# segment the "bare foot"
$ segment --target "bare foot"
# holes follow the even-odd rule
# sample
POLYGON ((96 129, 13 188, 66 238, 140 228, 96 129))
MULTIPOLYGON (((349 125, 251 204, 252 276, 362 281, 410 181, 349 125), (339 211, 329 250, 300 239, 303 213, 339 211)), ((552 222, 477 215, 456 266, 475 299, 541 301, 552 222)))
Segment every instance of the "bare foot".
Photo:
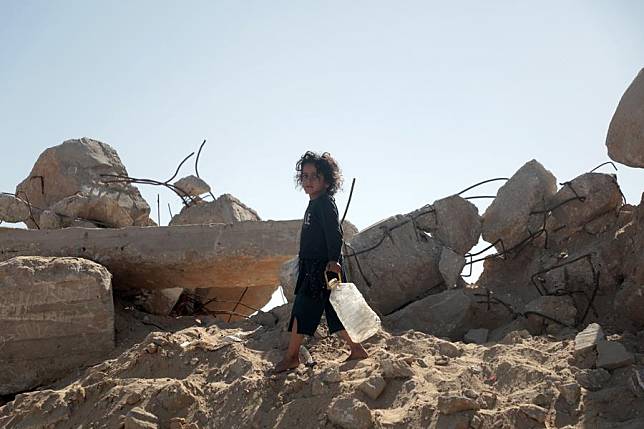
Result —
POLYGON ((280 373, 291 370, 297 368, 300 364, 299 356, 295 356, 294 358, 290 358, 286 357, 276 364, 272 371, 275 374, 280 373))
POLYGON ((346 361, 359 360, 365 359, 369 357, 368 353, 361 345, 357 345, 357 346, 351 349, 351 352, 349 356, 346 360, 346 361))

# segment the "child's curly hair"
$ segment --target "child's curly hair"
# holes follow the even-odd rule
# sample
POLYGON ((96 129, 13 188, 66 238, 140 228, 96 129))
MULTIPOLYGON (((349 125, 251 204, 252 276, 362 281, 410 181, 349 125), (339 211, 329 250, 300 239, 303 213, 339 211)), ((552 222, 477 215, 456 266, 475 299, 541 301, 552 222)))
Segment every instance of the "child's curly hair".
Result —
POLYGON ((325 152, 320 155, 312 151, 308 151, 296 162, 296 174, 295 176, 296 186, 302 187, 302 181, 301 176, 303 165, 308 164, 314 164, 318 173, 322 175, 325 181, 328 186, 327 193, 332 196, 340 189, 342 188, 343 180, 342 173, 337 161, 333 158, 329 152, 325 152))

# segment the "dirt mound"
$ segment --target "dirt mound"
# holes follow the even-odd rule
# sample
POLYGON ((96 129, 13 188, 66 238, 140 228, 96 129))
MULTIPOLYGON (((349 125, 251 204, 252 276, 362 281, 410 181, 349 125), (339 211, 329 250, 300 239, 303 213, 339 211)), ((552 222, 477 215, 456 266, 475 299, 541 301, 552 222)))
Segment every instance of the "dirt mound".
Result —
MULTIPOLYGON (((307 346, 317 363, 313 367, 303 366, 287 374, 271 375, 270 370, 285 348, 284 329, 290 309, 286 305, 248 321, 225 324, 209 319, 151 317, 118 304, 117 330, 119 347, 112 358, 45 389, 16 395, 15 399, 0 409, 0 426, 8 428, 124 428, 315 427, 369 427, 396 428, 419 427, 478 427, 642 427, 644 403, 631 381, 632 366, 611 371, 580 369, 574 366, 574 337, 534 337, 514 331, 500 342, 480 345, 451 342, 413 330, 398 336, 383 332, 365 343, 371 357, 363 361, 345 362, 347 351, 339 338, 324 335, 311 339, 307 346)), ((638 359, 637 368, 643 367, 644 337, 619 338, 638 359)))

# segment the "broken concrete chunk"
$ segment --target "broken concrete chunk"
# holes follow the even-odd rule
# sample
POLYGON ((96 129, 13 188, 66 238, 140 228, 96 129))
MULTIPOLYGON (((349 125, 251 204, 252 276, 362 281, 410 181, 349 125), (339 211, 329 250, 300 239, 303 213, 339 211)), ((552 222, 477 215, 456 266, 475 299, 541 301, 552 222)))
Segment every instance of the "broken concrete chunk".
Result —
POLYGON ((642 69, 628 88, 623 95, 614 114, 609 127, 606 139, 606 144, 610 158, 625 165, 633 167, 644 167, 644 69, 642 69))
POLYGON ((459 339, 467 332, 472 315, 473 304, 471 298, 460 289, 450 290, 421 299, 388 316, 384 320, 385 324, 392 329, 400 331, 412 329, 437 336, 459 339))
POLYGON ((576 355, 581 354, 594 350, 598 342, 604 340, 605 336, 603 331, 600 325, 596 323, 591 323, 582 331, 575 337, 575 347, 574 352, 576 355))
MULTIPOLYGON (((29 175, 16 189, 16 195, 25 195, 32 205, 43 210, 50 209, 55 212, 62 207, 62 215, 69 211, 73 221, 75 213, 86 219, 99 222, 104 225, 113 227, 149 225, 150 208, 140 194, 136 187, 125 183, 106 183, 113 179, 101 175, 108 174, 125 176, 127 172, 115 150, 107 144, 87 138, 66 140, 60 145, 46 149, 39 157, 29 175), (72 199, 61 203, 56 210, 51 207, 70 197, 72 199)), ((37 227, 29 219, 26 224, 31 228, 37 227)), ((37 219, 40 215, 40 210, 36 209, 34 215, 37 219)), ((71 226, 66 224, 63 216, 63 226, 71 226)))
POLYGON ((615 312, 629 324, 633 326, 636 329, 644 328, 644 284, 641 285, 630 282, 624 282, 615 297, 614 306, 615 312))
POLYGON ((440 355, 449 357, 454 358, 458 357, 462 354, 462 350, 457 346, 449 341, 444 341, 440 340, 437 342, 439 353, 440 355))
POLYGON ((0 368, 0 396, 27 390, 46 383, 64 375, 71 370, 101 361, 114 348, 114 309, 112 299, 111 275, 103 266, 81 258, 17 257, 0 263, 0 345, 0 368))
POLYGON ((366 394, 371 400, 376 400, 384 390, 387 383, 383 377, 379 375, 373 375, 358 385, 356 388, 366 394))
POLYGON ((464 337, 464 342, 468 343, 483 344, 487 342, 489 330, 484 328, 477 329, 472 329, 467 332, 464 337))
POLYGON ((607 384, 611 377, 609 372, 602 368, 596 369, 585 369, 578 372, 575 376, 576 381, 583 387, 588 390, 592 391, 596 391, 600 390, 607 384))
POLYGON ((460 277, 460 275, 465 265, 465 258, 447 247, 444 247, 441 253, 439 264, 439 269, 447 287, 452 288, 457 286, 457 281, 460 277))
POLYGON ((467 200, 456 195, 436 200, 432 205, 428 205, 409 213, 418 228, 429 233, 443 244, 461 255, 465 255, 479 240, 481 232, 481 219, 478 213, 478 208, 467 200))
POLYGON ((186 195, 196 197, 211 191, 210 186, 205 181, 198 177, 194 175, 190 175, 177 180, 174 184, 175 188, 176 187, 186 195))
POLYGON ((17 223, 26 221, 30 216, 29 206, 25 201, 10 194, 0 193, 0 222, 17 223))
POLYGON ((557 388, 566 402, 574 408, 579 402, 581 394, 581 387, 576 382, 570 382, 572 383, 558 384, 557 388))
POLYGON ((229 194, 223 194, 214 201, 206 202, 199 202, 183 208, 179 214, 175 215, 169 223, 170 226, 179 225, 209 224, 216 223, 230 223, 248 221, 259 221, 261 220, 257 212, 244 204, 235 197, 229 194))
POLYGON ((614 176, 600 173, 586 173, 563 185, 550 202, 550 207, 557 207, 552 210, 552 214, 560 225, 565 225, 568 231, 573 232, 598 217, 610 212, 615 213, 622 204, 622 194, 614 176), (575 198, 583 198, 583 201, 575 198))
POLYGON ((520 411, 529 417, 541 423, 543 423, 546 421, 548 410, 544 408, 537 405, 531 404, 523 404, 519 406, 520 411))
POLYGON ((453 414, 459 412, 471 410, 476 410, 480 409, 480 406, 476 400, 471 399, 464 396, 450 396, 444 395, 438 397, 437 406, 438 410, 443 414, 448 415, 453 414))
MULTIPOLYGON (((501 239, 506 250, 515 246, 530 236, 529 228, 531 213, 537 211, 542 211, 546 209, 546 202, 557 192, 556 179, 554 175, 534 159, 520 168, 499 190, 496 197, 483 216, 482 235, 484 240, 490 243, 494 243, 501 239)), ((502 245, 496 243, 495 248, 500 251, 504 249, 502 245)))
POLYGON ((279 282, 283 290, 284 294, 286 298, 289 302, 293 302, 295 297, 294 293, 299 273, 299 258, 295 257, 284 263, 280 268, 279 278, 279 282))
POLYGON ((153 290, 141 290, 141 294, 137 298, 137 304, 141 306, 147 313, 162 315, 168 315, 170 314, 181 295, 184 290, 183 288, 167 288, 169 289, 153 290))
POLYGON ((366 429, 372 427, 373 423, 373 418, 369 409, 364 403, 354 398, 341 397, 335 399, 330 405, 327 414, 330 422, 342 428, 349 429, 366 429))
POLYGON ((397 215, 382 221, 356 234, 348 244, 344 262, 349 278, 358 288, 369 304, 377 313, 386 315, 423 296, 434 291, 438 292, 443 280, 438 266, 443 245, 416 228, 408 216, 397 215))
POLYGON ((150 413, 139 407, 135 407, 130 410, 125 417, 124 422, 124 429, 158 429, 158 418, 155 414, 150 413))
POLYGON ((401 359, 393 359, 389 358, 383 360, 381 364, 383 376, 386 378, 408 378, 413 376, 413 372, 409 365, 405 360, 401 359))
POLYGON ((40 213, 38 224, 39 228, 44 230, 53 229, 59 229, 63 227, 63 223, 62 218, 50 210, 45 210, 40 213))
POLYGON ((533 336, 543 333, 544 328, 546 333, 550 334, 557 333, 567 326, 569 327, 574 325, 577 311, 573 301, 569 296, 542 296, 526 304, 523 312, 527 319, 527 324, 528 330, 533 336))
POLYGON ((615 341, 599 341, 597 344, 598 357, 597 358, 597 368, 613 369, 629 365, 634 362, 634 356, 626 350, 624 346, 620 343, 615 341))

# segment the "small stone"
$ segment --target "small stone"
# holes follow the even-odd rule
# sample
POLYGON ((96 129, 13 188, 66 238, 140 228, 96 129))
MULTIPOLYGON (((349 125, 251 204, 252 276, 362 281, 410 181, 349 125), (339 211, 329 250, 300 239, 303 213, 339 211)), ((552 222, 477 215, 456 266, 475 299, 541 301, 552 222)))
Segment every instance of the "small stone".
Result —
POLYGON ((157 416, 146 411, 139 407, 135 407, 130 410, 125 417, 124 424, 124 429, 158 429, 158 420, 157 416))
POLYGON ((501 343, 504 344, 509 345, 521 343, 525 339, 531 338, 531 334, 527 330, 523 329, 524 330, 512 331, 508 333, 502 338, 501 343))
POLYGON ((596 346, 598 341, 602 341, 606 338, 600 325, 596 323, 591 323, 582 331, 576 335, 574 353, 578 366, 584 368, 590 368, 595 366, 597 354, 596 353, 596 346))
POLYGON ((604 369, 600 368, 599 369, 589 370, 582 370, 578 372, 575 376, 576 381, 583 387, 588 390, 592 391, 596 391, 601 390, 610 379, 611 377, 610 373, 604 369))
POLYGON ((561 395, 568 404, 574 407, 578 404, 580 398, 581 392, 581 387, 576 383, 573 382, 569 383, 556 385, 561 395))
POLYGON ((330 422, 345 429, 364 429, 372 427, 373 423, 373 418, 370 409, 362 402, 354 398, 341 397, 333 401, 329 407, 327 415, 330 422))
POLYGON ((466 397, 460 396, 438 396, 437 406, 438 410, 443 414, 447 415, 463 411, 473 410, 477 410, 481 407, 476 401, 466 397))
POLYGON ((519 406, 520 410, 529 417, 543 424, 546 420, 548 410, 539 406, 532 404, 523 404, 519 406))
POLYGON ((375 375, 370 377, 366 380, 357 386, 357 388, 364 393, 373 400, 376 400, 384 390, 387 384, 384 378, 379 375, 375 375))
POLYGON ((322 380, 327 383, 336 383, 340 382, 342 378, 339 369, 336 367, 332 367, 324 370, 321 375, 322 380))
POLYGON ((198 196, 205 193, 210 192, 211 188, 207 183, 198 177, 193 175, 189 175, 180 179, 174 183, 174 186, 178 188, 183 193, 190 196, 198 196))
POLYGON ((126 403, 129 405, 133 405, 141 401, 141 395, 137 392, 133 392, 129 394, 126 399, 126 403))
POLYGON ((311 382, 311 391, 313 396, 319 396, 325 394, 327 390, 326 384, 322 381, 318 379, 313 379, 311 382))
POLYGON ((190 364, 193 365, 194 365, 198 364, 199 360, 199 359, 195 357, 190 360, 190 364))
POLYGON ((463 391, 463 395, 468 398, 473 399, 477 399, 479 396, 479 394, 475 391, 472 389, 464 389, 463 391))
POLYGON ((483 344, 487 342, 489 330, 484 328, 477 329, 472 329, 468 331, 464 337, 464 342, 468 343, 483 344))
POLYGON ((482 402, 482 408, 489 409, 493 409, 496 405, 497 400, 497 396, 495 393, 489 392, 483 392, 478 399, 481 404, 482 402))
POLYGON ((385 378, 407 378, 412 377, 414 373, 408 364, 403 360, 384 359, 381 363, 382 369, 383 374, 385 378))
POLYGON ((437 343, 439 351, 441 355, 453 358, 460 356, 462 353, 461 349, 453 343, 446 341, 440 341, 437 343))
POLYGON ((440 357, 436 357, 435 360, 434 364, 437 366, 447 366, 449 363, 449 358, 448 358, 444 356, 438 356, 440 357))
POLYGON ((632 354, 627 351, 621 343, 613 341, 599 341, 597 344, 598 355, 597 362, 597 367, 609 369, 613 369, 629 365, 634 362, 634 358, 632 354))

